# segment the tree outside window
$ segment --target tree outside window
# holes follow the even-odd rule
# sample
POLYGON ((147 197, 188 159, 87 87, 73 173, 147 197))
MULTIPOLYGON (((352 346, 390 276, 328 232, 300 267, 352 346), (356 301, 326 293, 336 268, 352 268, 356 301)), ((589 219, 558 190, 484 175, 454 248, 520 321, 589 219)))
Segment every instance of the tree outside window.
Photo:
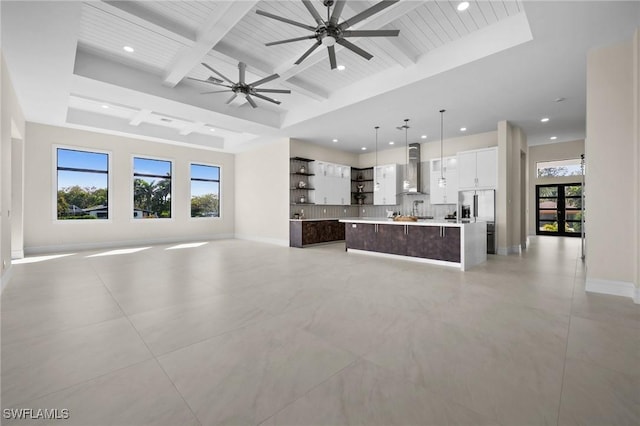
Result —
POLYGON ((133 191, 134 205, 133 217, 136 219, 149 218, 171 218, 171 186, 172 165, 171 161, 134 157, 133 191))
POLYGON ((70 149, 57 148, 57 220, 109 219, 108 192, 108 174, 109 154, 70 149))
POLYGON ((197 164, 191 164, 191 217, 220 217, 220 167, 197 164))

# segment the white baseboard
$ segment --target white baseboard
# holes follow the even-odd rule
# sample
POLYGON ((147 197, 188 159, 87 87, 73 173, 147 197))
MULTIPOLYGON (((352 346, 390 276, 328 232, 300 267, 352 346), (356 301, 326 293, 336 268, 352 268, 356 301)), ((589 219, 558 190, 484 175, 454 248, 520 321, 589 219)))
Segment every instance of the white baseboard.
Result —
POLYGON ((21 250, 12 250, 11 255, 12 259, 20 259, 24 258, 24 250, 20 249, 21 250))
POLYGON ((51 253, 106 249, 125 247, 130 247, 144 245, 173 244, 215 240, 228 239, 234 239, 234 234, 218 234, 204 235, 196 237, 191 236, 180 238, 162 238, 134 240, 84 243, 57 245, 34 247, 25 247, 24 252, 27 255, 37 255, 51 253))
POLYGON ((519 244, 513 246, 507 247, 499 247, 497 250, 497 254, 500 255, 506 256, 510 254, 520 254, 522 251, 521 245, 519 244))
POLYGON ((640 304, 640 289, 630 282, 626 282, 618 281, 587 278, 585 282, 585 290, 588 292, 627 297, 633 299, 635 303, 640 304))
POLYGON ((5 271, 0 278, 0 294, 2 293, 9 282, 11 278, 13 269, 12 265, 9 265, 9 266, 5 271))
POLYGON ((289 247, 289 240, 284 240, 273 238, 256 237, 256 236, 240 234, 236 234, 234 237, 235 239, 251 241, 270 244, 285 247, 289 247))

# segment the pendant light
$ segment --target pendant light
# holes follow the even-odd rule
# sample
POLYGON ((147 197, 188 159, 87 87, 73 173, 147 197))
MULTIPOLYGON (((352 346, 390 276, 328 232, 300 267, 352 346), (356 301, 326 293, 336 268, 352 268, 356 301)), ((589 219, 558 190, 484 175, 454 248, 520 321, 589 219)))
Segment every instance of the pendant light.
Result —
POLYGON ((380 190, 380 184, 378 180, 378 175, 377 171, 378 163, 378 132, 379 126, 375 126, 376 137, 375 138, 376 142, 375 161, 375 165, 374 174, 376 178, 376 181, 374 185, 374 191, 376 192, 380 190))
POLYGON ((405 174, 405 178, 403 182, 403 191, 406 192, 409 190, 410 184, 408 174, 409 164, 409 160, 408 137, 408 131, 409 127, 408 125, 409 119, 404 120, 405 124, 400 128, 404 128, 405 132, 405 141, 406 161, 405 174))
POLYGON ((441 161, 440 165, 441 173, 441 177, 439 180, 438 184, 440 188, 445 188, 446 186, 446 180, 444 176, 444 171, 443 150, 443 117, 445 111, 447 111, 443 109, 439 111, 441 115, 441 145, 440 149, 441 153, 441 161))

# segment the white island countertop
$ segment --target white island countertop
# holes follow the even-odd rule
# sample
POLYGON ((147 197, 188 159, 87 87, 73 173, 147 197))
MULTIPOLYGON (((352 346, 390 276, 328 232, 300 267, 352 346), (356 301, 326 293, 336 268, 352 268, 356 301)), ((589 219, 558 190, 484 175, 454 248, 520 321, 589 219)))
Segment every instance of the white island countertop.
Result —
POLYGON ((352 217, 350 218, 340 218, 339 222, 352 223, 385 224, 399 225, 420 226, 434 226, 457 227, 462 227, 466 225, 472 225, 476 223, 485 223, 483 222, 459 222, 440 219, 419 219, 415 222, 411 221, 395 221, 391 218, 365 217, 352 217))

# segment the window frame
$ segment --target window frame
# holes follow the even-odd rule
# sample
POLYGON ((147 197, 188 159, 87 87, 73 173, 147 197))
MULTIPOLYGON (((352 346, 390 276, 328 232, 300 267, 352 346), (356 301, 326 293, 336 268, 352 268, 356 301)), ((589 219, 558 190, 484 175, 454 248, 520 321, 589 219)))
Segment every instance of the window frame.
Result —
POLYGON ((175 215, 175 203, 174 194, 175 186, 174 182, 175 176, 174 174, 175 170, 175 159, 158 156, 154 156, 146 154, 131 154, 130 165, 131 165, 130 172, 130 206, 129 210, 131 222, 140 223, 161 221, 162 222, 170 222, 174 221, 175 215), (171 216, 168 218, 144 218, 144 220, 136 219, 134 216, 135 204, 134 199, 135 195, 134 191, 135 173, 135 159, 137 158, 155 161, 164 161, 170 163, 171 177, 171 216))
POLYGON ((188 220, 193 220, 197 221, 202 220, 221 220, 223 217, 223 189, 222 185, 223 177, 223 167, 220 165, 211 163, 195 161, 191 161, 188 163, 189 167, 189 196, 187 202, 187 214, 188 220), (191 176, 191 166, 194 165, 216 167, 219 169, 219 177, 218 182, 219 188, 218 217, 191 217, 191 198, 192 197, 191 190, 192 177, 191 176))
MULTIPOLYGON (((539 173, 540 169, 539 165, 547 163, 553 163, 573 161, 577 161, 577 165, 580 169, 581 165, 581 157, 575 158, 567 158, 551 160, 544 160, 535 162, 535 177, 537 180, 552 179, 564 179, 569 178, 573 179, 577 176, 582 176, 584 172, 582 169, 580 174, 574 174, 558 176, 540 176, 539 173)), ((569 166, 575 166, 574 164, 569 166)), ((561 165, 556 167, 562 167, 561 165)))
POLYGON ((113 204, 112 177, 112 160, 113 152, 108 150, 63 144, 53 144, 52 147, 52 195, 52 220, 54 224, 64 224, 68 223, 72 224, 85 223, 112 223, 114 211, 112 208, 113 204), (67 150, 107 155, 107 188, 108 218, 96 220, 65 219, 65 220, 58 219, 57 204, 58 178, 58 149, 62 149, 67 150))

